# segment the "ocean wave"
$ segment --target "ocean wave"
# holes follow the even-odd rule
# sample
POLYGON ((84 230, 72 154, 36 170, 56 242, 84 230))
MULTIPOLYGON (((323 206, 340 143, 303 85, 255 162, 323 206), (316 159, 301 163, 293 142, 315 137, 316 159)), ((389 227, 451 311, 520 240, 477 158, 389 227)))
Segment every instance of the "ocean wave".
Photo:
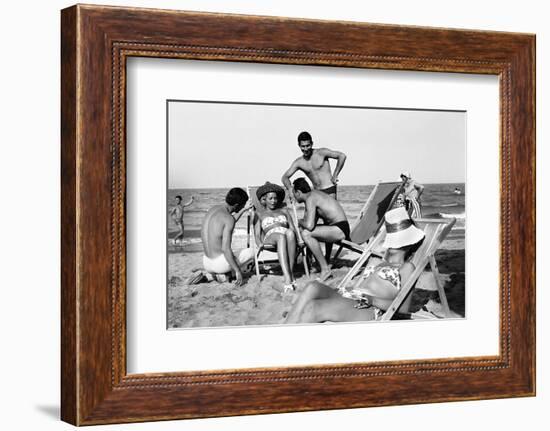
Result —
MULTIPOLYGON (((183 240, 178 240, 176 244, 175 245, 183 246, 188 245, 198 244, 202 242, 201 238, 183 238, 183 240)), ((169 239, 168 243, 171 245, 174 245, 173 239, 169 239)))
POLYGON ((465 220, 466 216, 465 217, 465 212, 461 213, 439 213, 440 218, 441 217, 448 218, 455 218, 461 220, 465 220))

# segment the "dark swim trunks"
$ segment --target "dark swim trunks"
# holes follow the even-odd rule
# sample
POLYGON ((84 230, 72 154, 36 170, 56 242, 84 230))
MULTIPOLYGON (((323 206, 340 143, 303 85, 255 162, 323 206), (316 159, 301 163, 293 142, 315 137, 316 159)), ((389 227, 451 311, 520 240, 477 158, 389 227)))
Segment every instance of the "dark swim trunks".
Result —
POLYGON ((330 195, 334 194, 335 199, 337 196, 337 187, 338 186, 334 185, 333 186, 320 190, 321 191, 329 195, 330 195))
POLYGON ((346 240, 350 240, 350 226, 348 221, 346 220, 338 222, 337 222, 330 225, 331 226, 335 226, 337 227, 344 233, 345 237, 346 240))

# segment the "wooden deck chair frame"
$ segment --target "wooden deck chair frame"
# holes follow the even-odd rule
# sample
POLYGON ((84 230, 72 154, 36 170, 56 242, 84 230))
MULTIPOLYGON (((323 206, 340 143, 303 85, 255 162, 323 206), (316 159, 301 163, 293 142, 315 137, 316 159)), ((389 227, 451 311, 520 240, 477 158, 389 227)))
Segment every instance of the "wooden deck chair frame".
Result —
MULTIPOLYGON (((456 222, 456 218, 436 219, 421 218, 414 221, 423 227, 424 232, 427 227, 436 227, 437 231, 432 235, 427 235, 428 239, 415 254, 413 259, 416 269, 402 288, 384 315, 381 320, 390 320, 403 304, 407 298, 420 275, 424 271, 425 267, 429 264, 434 277, 439 296, 446 316, 449 316, 450 310, 448 303, 440 277, 434 254, 438 249, 441 244, 456 222), (428 251, 421 256, 423 251, 428 251)), ((341 289, 346 287, 383 242, 386 232, 383 225, 372 241, 368 243, 361 256, 350 270, 337 286, 336 289, 341 289)))
POLYGON ((411 292, 413 287, 427 265, 429 264, 434 278, 439 295, 446 317, 450 315, 450 310, 443 286, 441 282, 439 273, 435 257, 435 253, 452 228, 456 221, 456 218, 440 219, 432 219, 420 218, 414 221, 420 225, 424 224, 423 230, 434 228, 437 230, 431 236, 426 235, 427 242, 424 242, 413 258, 413 262, 416 268, 404 285, 400 289, 398 294, 388 309, 382 316, 381 320, 386 321, 391 319, 405 301, 411 292))
MULTIPOLYGON (((382 185, 390 183, 396 183, 396 188, 387 208, 386 212, 392 207, 399 194, 403 189, 403 183, 400 184, 397 182, 379 181, 369 195, 359 214, 353 223, 350 236, 353 237, 353 232, 361 222, 366 213, 368 208, 372 203, 378 189, 382 185)), ((338 242, 339 247, 333 258, 337 258, 344 248, 362 254, 367 247, 349 240, 343 240, 338 242)), ((371 241, 377 234, 383 224, 384 219, 382 216, 373 235, 365 241, 371 241)))
POLYGON ((385 237, 385 227, 382 225, 375 236, 367 245, 363 250, 362 254, 345 276, 339 283, 336 288, 337 289, 345 288, 360 270, 362 267, 375 252, 378 247, 381 246, 382 242, 385 237))
MULTIPOLYGON (((268 264, 274 263, 279 261, 278 258, 268 259, 262 259, 260 258, 262 251, 276 252, 276 246, 272 245, 268 245, 262 244, 258 247, 252 234, 249 234, 249 237, 247 240, 247 244, 251 243, 253 248, 255 259, 255 267, 256 275, 261 279, 260 266, 264 266, 268 264)), ((304 251, 304 249, 300 250, 303 260, 304 272, 307 277, 310 275, 307 260, 307 255, 304 251)))

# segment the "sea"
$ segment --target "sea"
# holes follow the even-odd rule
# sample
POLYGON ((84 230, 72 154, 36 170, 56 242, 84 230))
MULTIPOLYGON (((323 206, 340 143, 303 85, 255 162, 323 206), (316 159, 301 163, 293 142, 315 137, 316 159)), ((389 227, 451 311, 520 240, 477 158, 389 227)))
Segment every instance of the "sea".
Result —
MULTIPOLYGON (((184 216, 184 237, 181 246, 172 252, 198 252, 202 251, 200 235, 201 224, 206 213, 211 207, 224 201, 228 188, 220 188, 198 189, 185 188, 183 189, 168 189, 168 195, 167 210, 173 207, 175 195, 181 195, 185 204, 194 195, 194 203, 185 209, 184 216)), ((455 217, 457 220, 448 238, 463 239, 465 232, 465 183, 444 183, 442 184, 422 184, 426 187, 421 198, 423 217, 435 218, 450 217, 455 217), (456 194, 455 190, 460 190, 460 194, 456 194)), ((343 185, 338 187, 338 200, 343 207, 352 227, 375 185, 343 185)), ((234 243, 237 247, 246 243, 247 231, 247 218, 244 214, 237 223, 234 232, 234 243)), ((173 238, 178 229, 172 219, 168 216, 168 237, 173 238)), ((303 213, 303 207, 298 206, 298 216, 301 217, 303 213)))

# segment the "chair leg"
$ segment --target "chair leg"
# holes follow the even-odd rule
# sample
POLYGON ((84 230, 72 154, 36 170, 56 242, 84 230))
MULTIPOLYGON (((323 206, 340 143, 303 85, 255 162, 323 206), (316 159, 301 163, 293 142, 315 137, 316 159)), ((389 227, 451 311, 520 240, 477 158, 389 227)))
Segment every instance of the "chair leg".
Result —
POLYGON ((259 264, 258 260, 260 254, 262 250, 260 246, 260 248, 256 254, 256 252, 254 253, 255 267, 256 276, 257 276, 259 280, 260 278, 259 264))
POLYGON ((435 258, 432 254, 429 258, 430 266, 432 273, 434 276, 435 281, 439 295, 446 317, 450 316, 450 310, 444 289, 441 283, 440 276, 436 262, 435 258))
POLYGON ((307 254, 307 250, 305 247, 302 251, 303 255, 303 263, 305 274, 308 278, 310 274, 307 259, 308 261, 307 254))
POLYGON ((332 259, 337 259, 341 252, 342 252, 343 248, 343 247, 344 246, 340 245, 337 251, 332 259))

